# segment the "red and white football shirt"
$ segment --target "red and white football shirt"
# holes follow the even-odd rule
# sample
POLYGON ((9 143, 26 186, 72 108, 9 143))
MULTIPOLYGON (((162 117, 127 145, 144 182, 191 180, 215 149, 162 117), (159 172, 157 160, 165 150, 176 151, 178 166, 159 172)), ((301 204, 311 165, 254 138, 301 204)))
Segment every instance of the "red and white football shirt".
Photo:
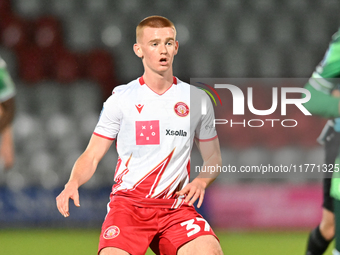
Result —
POLYGON ((174 77, 173 85, 163 94, 157 94, 144 83, 143 76, 127 84, 116 87, 105 103, 98 123, 93 134, 112 140, 117 139, 117 151, 119 156, 116 169, 112 191, 112 195, 120 195, 132 198, 136 203, 149 204, 165 208, 176 208, 181 205, 183 197, 179 198, 175 196, 175 192, 180 190, 189 182, 190 172, 190 155, 194 139, 211 140, 217 137, 215 128, 213 126, 214 114, 211 102, 207 95, 202 90, 181 81, 174 77), (203 115, 200 107, 192 102, 201 101, 196 99, 201 97, 206 101, 203 115))

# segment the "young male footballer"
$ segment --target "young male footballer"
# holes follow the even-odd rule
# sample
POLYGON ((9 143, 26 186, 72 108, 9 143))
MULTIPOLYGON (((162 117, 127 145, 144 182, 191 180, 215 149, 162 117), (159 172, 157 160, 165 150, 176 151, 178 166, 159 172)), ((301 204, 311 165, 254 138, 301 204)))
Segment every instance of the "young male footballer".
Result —
POLYGON ((78 188, 90 179, 94 173, 99 162, 114 141, 119 155, 107 214, 102 226, 98 254, 103 255, 123 255, 127 254, 144 255, 149 247, 157 254, 200 254, 204 255, 223 254, 217 238, 207 221, 195 210, 193 203, 198 199, 198 207, 202 205, 205 189, 217 178, 213 174, 201 172, 195 179, 190 182, 190 155, 194 139, 204 160, 203 167, 221 165, 221 156, 216 130, 212 125, 214 118, 212 105, 206 94, 201 90, 181 81, 173 75, 173 60, 178 51, 178 43, 176 39, 176 29, 171 21, 161 16, 150 16, 140 22, 136 30, 136 42, 133 47, 134 52, 142 61, 144 68, 143 75, 127 84, 116 87, 105 103, 98 123, 84 153, 79 157, 74 166, 69 180, 64 189, 57 198, 57 207, 62 215, 69 216, 68 200, 73 198, 75 205, 79 206, 78 188), (199 105, 192 106, 195 100, 199 102, 204 101, 204 112, 199 105))

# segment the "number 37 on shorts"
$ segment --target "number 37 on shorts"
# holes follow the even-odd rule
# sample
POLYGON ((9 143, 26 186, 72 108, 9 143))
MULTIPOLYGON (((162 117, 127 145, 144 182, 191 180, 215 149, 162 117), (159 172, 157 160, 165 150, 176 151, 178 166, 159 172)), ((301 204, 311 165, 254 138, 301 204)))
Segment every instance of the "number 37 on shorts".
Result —
POLYGON ((187 232, 187 236, 189 237, 201 231, 203 231, 210 232, 210 228, 211 229, 209 224, 206 220, 202 218, 196 217, 195 219, 191 219, 181 223, 180 225, 183 227, 186 227, 187 232))

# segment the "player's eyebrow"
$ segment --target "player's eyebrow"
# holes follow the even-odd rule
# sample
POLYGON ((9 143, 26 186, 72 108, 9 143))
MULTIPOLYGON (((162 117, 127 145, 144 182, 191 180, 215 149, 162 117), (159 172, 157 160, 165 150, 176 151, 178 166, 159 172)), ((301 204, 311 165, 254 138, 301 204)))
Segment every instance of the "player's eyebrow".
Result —
MULTIPOLYGON (((148 42, 150 43, 159 42, 162 40, 160 39, 156 38, 158 39, 153 39, 148 42)), ((166 42, 170 41, 174 41, 175 39, 173 37, 169 37, 165 39, 166 42)))
POLYGON ((166 37, 166 41, 172 41, 176 40, 172 37, 168 37, 167 39, 166 37))
POLYGON ((149 43, 160 42, 160 39, 153 39, 149 41, 149 43))

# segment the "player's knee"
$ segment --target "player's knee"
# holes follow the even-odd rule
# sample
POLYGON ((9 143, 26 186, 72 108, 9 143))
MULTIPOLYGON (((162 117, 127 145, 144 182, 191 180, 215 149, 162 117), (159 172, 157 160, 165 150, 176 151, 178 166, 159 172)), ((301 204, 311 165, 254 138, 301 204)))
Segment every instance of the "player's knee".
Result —
POLYGON ((215 240, 211 243, 209 251, 209 254, 216 255, 223 255, 223 252, 221 247, 218 241, 216 240, 215 240))
POLYGON ((218 247, 217 247, 214 249, 213 249, 211 254, 216 255, 223 255, 223 252, 220 246, 218 247))
POLYGON ((335 228, 334 224, 322 224, 324 225, 320 225, 320 231, 323 237, 327 240, 332 240, 334 238, 335 232, 335 228))
POLYGON ((129 253, 125 252, 125 251, 118 248, 110 247, 105 247, 107 248, 103 248, 100 252, 99 255, 129 255, 129 253))
POLYGON ((334 238, 335 234, 335 226, 333 225, 329 225, 331 226, 327 226, 329 227, 327 228, 325 236, 324 236, 326 240, 330 240, 334 238))
POLYGON ((201 236, 187 243, 181 247, 179 249, 177 253, 179 255, 185 255, 189 254, 200 255, 207 255, 205 254, 214 255, 223 255, 223 252, 221 247, 219 243, 215 237, 211 235, 204 235, 206 236, 201 236))
POLYGON ((322 235, 325 239, 329 241, 333 239, 335 234, 335 221, 333 212, 330 211, 326 209, 323 209, 323 213, 321 222, 319 226, 319 229, 322 235))

